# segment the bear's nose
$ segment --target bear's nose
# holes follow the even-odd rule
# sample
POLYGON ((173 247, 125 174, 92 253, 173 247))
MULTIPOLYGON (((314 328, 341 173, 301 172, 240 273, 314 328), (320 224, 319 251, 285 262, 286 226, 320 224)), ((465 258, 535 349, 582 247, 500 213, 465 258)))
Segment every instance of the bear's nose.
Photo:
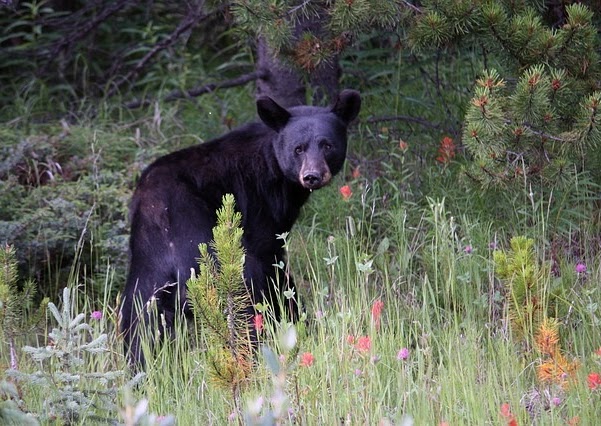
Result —
POLYGON ((320 185, 322 180, 321 175, 315 172, 307 172, 303 177, 303 182, 307 188, 314 188, 320 185))

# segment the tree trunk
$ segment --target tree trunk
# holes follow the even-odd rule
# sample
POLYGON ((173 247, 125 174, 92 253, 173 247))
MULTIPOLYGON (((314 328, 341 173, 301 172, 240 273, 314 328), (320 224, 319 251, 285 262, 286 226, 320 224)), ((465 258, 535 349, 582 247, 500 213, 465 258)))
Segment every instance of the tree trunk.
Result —
POLYGON ((301 74, 291 66, 284 63, 274 55, 273 51, 262 36, 258 41, 257 48, 257 62, 256 66, 257 70, 265 76, 257 80, 256 96, 269 96, 279 104, 284 107, 288 107, 305 104, 306 102, 306 89, 301 74))
MULTIPOLYGON (((257 70, 264 73, 265 77, 257 80, 257 96, 265 95, 272 98, 281 105, 285 107, 306 104, 307 82, 313 90, 312 103, 317 105, 335 101, 339 91, 339 85, 340 69, 337 56, 333 56, 327 61, 322 62, 315 69, 305 72, 306 76, 292 64, 278 58, 263 37, 259 37, 257 48, 257 70)), ((322 40, 326 39, 327 29, 327 19, 328 15, 325 5, 322 5, 323 13, 303 17, 297 22, 294 32, 293 47, 302 38, 304 33, 309 33, 322 40)), ((295 52, 286 52, 291 59, 295 52)))

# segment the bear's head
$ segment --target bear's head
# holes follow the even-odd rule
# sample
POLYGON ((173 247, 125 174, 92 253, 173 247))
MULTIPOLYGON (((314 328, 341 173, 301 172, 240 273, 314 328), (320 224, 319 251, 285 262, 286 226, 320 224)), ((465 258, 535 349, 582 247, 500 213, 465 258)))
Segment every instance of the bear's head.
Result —
POLYGON ((297 182, 305 188, 311 190, 320 188, 328 183, 332 177, 341 170, 346 156, 347 142, 347 126, 358 115, 361 104, 361 99, 359 93, 353 90, 343 90, 332 108, 300 106, 285 109, 269 97, 260 97, 257 101, 257 109, 259 117, 269 127, 278 133, 272 142, 278 163, 283 173, 289 180, 297 182))

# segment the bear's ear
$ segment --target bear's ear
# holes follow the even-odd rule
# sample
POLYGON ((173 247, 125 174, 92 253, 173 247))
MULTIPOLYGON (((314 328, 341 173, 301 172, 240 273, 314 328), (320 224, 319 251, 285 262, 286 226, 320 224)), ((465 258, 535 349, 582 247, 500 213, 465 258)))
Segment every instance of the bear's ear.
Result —
POLYGON ((256 101, 258 115, 267 126, 278 132, 286 125, 291 116, 291 115, 286 109, 282 107, 269 97, 261 96, 256 101))
POLYGON ((335 114, 347 124, 356 118, 361 108, 361 99, 358 91, 347 89, 340 93, 336 102, 331 111, 335 114))

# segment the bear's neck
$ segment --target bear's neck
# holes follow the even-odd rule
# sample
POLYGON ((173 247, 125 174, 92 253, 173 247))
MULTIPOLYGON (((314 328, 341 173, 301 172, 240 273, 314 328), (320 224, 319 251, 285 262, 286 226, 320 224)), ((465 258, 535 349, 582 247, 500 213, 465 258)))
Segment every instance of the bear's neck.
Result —
POLYGON ((262 182, 256 186, 261 198, 266 202, 261 205, 268 205, 272 208, 270 216, 276 225, 280 228, 279 232, 288 232, 298 217, 300 210, 307 200, 310 194, 309 190, 301 186, 298 182, 290 181, 281 170, 272 145, 267 143, 263 148, 263 154, 257 157, 265 159, 265 169, 266 173, 262 176, 256 176, 257 182, 262 182))

